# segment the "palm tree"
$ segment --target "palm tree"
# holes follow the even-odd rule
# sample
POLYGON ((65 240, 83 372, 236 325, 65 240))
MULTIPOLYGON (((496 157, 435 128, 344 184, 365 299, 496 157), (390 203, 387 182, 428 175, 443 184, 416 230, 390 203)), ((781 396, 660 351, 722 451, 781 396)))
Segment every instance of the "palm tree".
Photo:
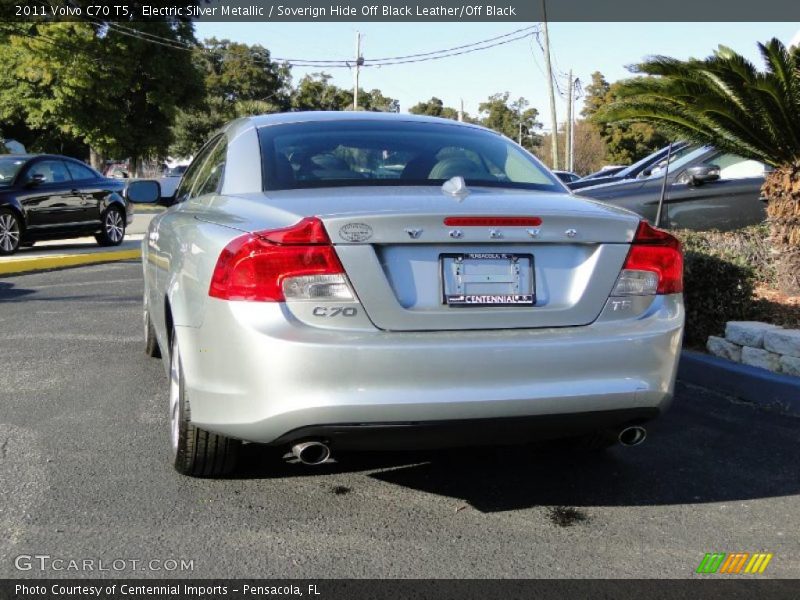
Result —
POLYGON ((767 211, 777 270, 777 283, 785 293, 800 294, 800 47, 787 48, 776 38, 759 46, 765 69, 759 70, 742 56, 722 45, 709 58, 682 60, 661 56, 652 57, 630 69, 645 76, 623 82, 619 87, 618 100, 603 109, 603 119, 611 121, 648 122, 673 133, 680 138, 714 146, 720 150, 763 162, 773 168, 767 175, 762 191, 768 202, 767 211))

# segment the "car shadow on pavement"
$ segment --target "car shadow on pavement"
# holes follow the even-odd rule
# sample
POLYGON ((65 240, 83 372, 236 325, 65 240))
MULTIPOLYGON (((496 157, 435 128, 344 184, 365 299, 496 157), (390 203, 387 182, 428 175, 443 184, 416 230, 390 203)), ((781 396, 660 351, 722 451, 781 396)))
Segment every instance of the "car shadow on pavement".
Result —
POLYGON ((14 283, 6 282, 0 282, 0 302, 4 301, 20 299, 24 297, 35 293, 34 289, 20 288, 16 287, 14 283))
POLYGON ((647 442, 634 448, 616 447, 600 454, 559 449, 558 445, 477 448, 431 452, 397 452, 341 453, 336 461, 316 468, 284 462, 275 470, 275 451, 255 446, 247 447, 239 477, 254 478, 265 477, 266 453, 270 454, 269 478, 309 477, 358 472, 390 484, 459 499, 485 513, 541 506, 629 506, 685 504, 753 499, 798 494, 800 490, 798 467, 800 463, 800 419, 765 411, 680 384, 677 401, 670 412, 652 424, 647 442))

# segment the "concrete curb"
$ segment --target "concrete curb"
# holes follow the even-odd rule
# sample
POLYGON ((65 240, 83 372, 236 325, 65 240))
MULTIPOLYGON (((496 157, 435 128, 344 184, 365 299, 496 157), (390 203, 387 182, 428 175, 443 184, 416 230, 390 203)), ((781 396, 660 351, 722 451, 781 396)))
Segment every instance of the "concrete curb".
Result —
POLYGON ((11 257, 0 262, 0 275, 17 274, 29 272, 51 270, 93 264, 119 261, 141 258, 141 248, 85 253, 73 253, 55 254, 26 257, 11 257))
POLYGON ((793 416, 800 416, 800 378, 787 375, 773 373, 767 370, 692 351, 684 350, 681 355, 677 377, 684 382, 697 385, 737 397, 749 402, 778 410, 793 416))

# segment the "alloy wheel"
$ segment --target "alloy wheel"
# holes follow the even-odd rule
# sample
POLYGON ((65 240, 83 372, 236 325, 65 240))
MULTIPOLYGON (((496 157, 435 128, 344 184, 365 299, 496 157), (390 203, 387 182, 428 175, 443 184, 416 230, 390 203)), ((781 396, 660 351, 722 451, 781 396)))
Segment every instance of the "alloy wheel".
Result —
POLYGON ((105 228, 107 236, 112 242, 119 242, 124 237, 124 226, 122 216, 118 210, 109 210, 106 216, 105 223, 105 228))
POLYGON ((15 250, 19 243, 20 237, 20 229, 19 224, 14 215, 8 213, 4 214, 0 214, 0 249, 9 253, 15 250))

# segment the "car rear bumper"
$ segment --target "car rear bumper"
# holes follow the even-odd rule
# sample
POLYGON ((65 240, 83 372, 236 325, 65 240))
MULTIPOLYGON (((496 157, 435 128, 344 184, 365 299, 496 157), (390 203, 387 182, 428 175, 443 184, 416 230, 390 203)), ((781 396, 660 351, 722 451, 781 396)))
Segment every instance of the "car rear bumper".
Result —
POLYGON ((348 423, 308 426, 289 431, 276 440, 272 444, 290 446, 305 440, 322 440, 339 450, 359 450, 374 449, 387 450, 428 449, 503 444, 513 444, 571 436, 597 431, 606 431, 614 440, 621 429, 629 425, 642 424, 658 416, 661 412, 659 408, 635 408, 630 409, 532 416, 384 423, 348 423))
POLYGON ((411 431, 432 431, 448 422, 466 423, 473 432, 483 429, 490 441, 503 442, 508 435, 510 421, 539 417, 529 431, 531 437, 552 437, 549 433, 599 429, 651 418, 668 407, 673 391, 683 324, 682 298, 678 295, 658 297, 648 311, 637 319, 600 320, 586 327, 527 330, 423 332, 350 332, 322 330, 295 322, 280 304, 228 302, 208 298, 202 327, 176 327, 193 422, 204 429, 255 442, 280 443, 317 435, 338 439, 367 439, 366 445, 411 431), (486 427, 489 421, 506 425, 486 427))

